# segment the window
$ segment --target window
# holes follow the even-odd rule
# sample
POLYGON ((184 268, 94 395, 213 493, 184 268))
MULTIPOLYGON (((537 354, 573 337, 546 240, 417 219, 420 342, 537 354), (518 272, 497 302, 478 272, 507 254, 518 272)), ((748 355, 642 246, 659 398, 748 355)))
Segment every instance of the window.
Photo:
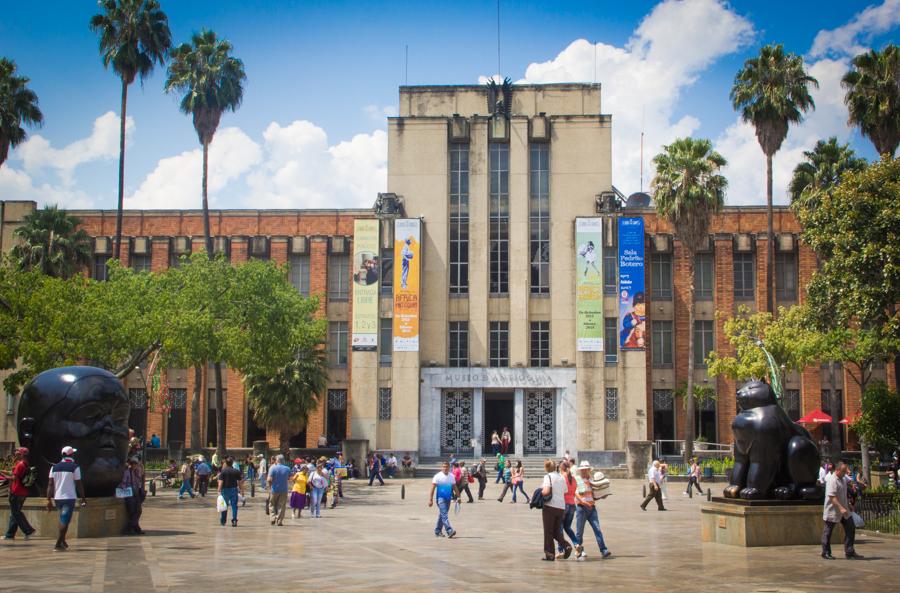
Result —
POLYGON ((508 340, 508 321, 492 321, 490 324, 490 344, 489 348, 490 352, 490 356, 489 367, 509 367, 508 340))
MULTIPOLYGON (((615 245, 609 246, 604 244, 603 249, 603 273, 604 285, 603 290, 604 294, 611 294, 615 295, 617 292, 617 278, 618 250, 615 245)), ((606 239, 604 236, 604 243, 606 243, 606 239)), ((617 228, 614 224, 612 228, 617 228)))
POLYGON ((652 366, 655 368, 672 368, 673 364, 673 321, 669 320, 653 320, 651 323, 651 330, 652 338, 651 348, 652 366))
POLYGON ((349 282, 350 278, 349 263, 349 256, 342 254, 332 254, 328 256, 328 300, 345 301, 349 299, 349 282))
POLYGON ((140 438, 144 438, 148 440, 150 435, 146 434, 147 426, 147 390, 143 388, 130 388, 128 392, 130 404, 129 424, 129 428, 133 429, 136 436, 140 438))
POLYGON ((652 253, 651 260, 652 299, 657 300, 671 300, 673 295, 673 285, 672 254, 668 252, 652 253))
POLYGON ((796 254, 793 252, 778 252, 775 256, 775 268, 776 300, 781 301, 797 301, 797 277, 796 254))
POLYGON ((449 322, 449 356, 448 365, 451 367, 468 367, 468 323, 464 321, 449 322))
POLYGON ((604 319, 604 360, 606 365, 615 365, 617 362, 617 355, 619 342, 618 337, 618 319, 615 317, 609 317, 604 319))
POLYGON ((171 444, 174 441, 185 442, 186 428, 187 390, 183 388, 169 388, 168 405, 169 408, 167 421, 166 440, 167 444, 171 444))
POLYGON ((550 366, 550 321, 532 321, 530 324, 530 367, 546 367, 550 366))
POLYGON ((619 420, 619 413, 618 388, 606 388, 605 393, 605 416, 607 421, 612 421, 614 422, 619 420))
POLYGON ((714 329, 712 320, 695 320, 694 333, 694 364, 695 368, 706 368, 706 357, 714 348, 714 329))
POLYGON ((92 278, 99 281, 106 281, 108 278, 108 267, 107 267, 110 255, 97 254, 93 256, 92 271, 92 278))
POLYGON ((656 449, 655 456, 677 454, 675 439, 675 417, 673 391, 666 389, 652 390, 653 437, 653 441, 661 441, 656 449))
POLYGON ((387 295, 389 296, 393 294, 393 276, 394 250, 391 248, 386 248, 381 250, 380 265, 381 263, 381 282, 380 291, 382 295, 387 295))
POLYGON ((391 388, 379 388, 379 397, 378 402, 379 416, 379 420, 391 420, 392 396, 391 388))
POLYGON ((532 144, 530 148, 530 178, 529 223, 530 245, 530 264, 531 268, 530 289, 531 294, 549 294, 550 285, 550 215, 549 192, 549 144, 532 144))
POLYGON ((792 389, 787 389, 784 393, 784 398, 783 407, 791 420, 796 421, 800 419, 800 390, 792 389))
POLYGON ((733 261, 734 277, 734 296, 735 300, 754 300, 755 257, 753 252, 742 252, 740 253, 734 253, 733 261))
POLYGON ((392 318, 381 318, 379 321, 379 363, 383 366, 390 366, 392 362, 392 318))
POLYGON ((501 143, 491 143, 489 147, 490 193, 490 216, 489 221, 490 231, 490 294, 495 295, 507 294, 509 290, 509 145, 501 143))
MULTIPOLYGON (((844 416, 843 394, 841 388, 834 391, 836 410, 832 410, 831 401, 831 391, 828 389, 823 389, 821 393, 821 410, 827 414, 836 416, 840 421, 844 416)), ((845 448, 843 427, 840 427, 836 435, 833 435, 831 423, 826 423, 821 426, 822 438, 832 442, 836 442, 839 452, 845 448)))
POLYGON ((332 366, 346 366, 348 358, 348 324, 345 320, 344 321, 329 322, 328 341, 329 364, 332 366))
POLYGON ((333 445, 338 444, 346 438, 347 410, 347 390, 341 389, 329 389, 327 392, 327 408, 326 435, 328 443, 333 445))
POLYGON ((302 296, 307 297, 310 293, 310 259, 308 255, 303 255, 295 254, 290 256, 290 279, 291 283, 298 291, 302 296))
MULTIPOLYGON (((208 446, 215 446, 218 442, 218 428, 216 420, 215 388, 209 388, 207 398, 207 426, 206 441, 208 446)), ((223 404, 223 419, 227 428, 227 389, 222 388, 223 404)))
POLYGON ((152 258, 151 254, 138 254, 132 253, 130 257, 131 259, 131 268, 137 272, 149 272, 151 269, 151 264, 152 258))
POLYGON ((452 144, 450 150, 450 235, 449 239, 450 249, 449 259, 450 277, 450 294, 463 295, 468 294, 468 257, 469 213, 468 209, 469 193, 469 148, 467 144, 452 144))
POLYGON ((695 300, 712 300, 714 283, 713 284, 714 275, 713 266, 714 262, 713 253, 709 252, 695 254, 695 271, 695 291, 694 296, 695 300))

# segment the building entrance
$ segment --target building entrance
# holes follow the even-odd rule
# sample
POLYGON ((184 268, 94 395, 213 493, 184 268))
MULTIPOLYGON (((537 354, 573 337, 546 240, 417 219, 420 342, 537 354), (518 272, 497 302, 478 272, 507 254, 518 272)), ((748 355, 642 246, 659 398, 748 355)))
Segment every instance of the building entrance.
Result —
POLYGON ((490 451, 492 431, 496 431, 501 438, 505 427, 510 433, 511 437, 507 453, 511 453, 515 450, 516 434, 514 416, 514 394, 510 392, 492 392, 484 394, 484 403, 483 450, 486 452, 490 451))

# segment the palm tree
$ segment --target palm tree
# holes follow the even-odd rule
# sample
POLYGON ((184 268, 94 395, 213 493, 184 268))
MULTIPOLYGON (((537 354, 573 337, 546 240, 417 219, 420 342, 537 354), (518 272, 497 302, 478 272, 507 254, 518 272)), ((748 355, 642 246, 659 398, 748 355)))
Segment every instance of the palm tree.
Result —
POLYGON ((17 68, 14 62, 6 58, 0 58, 0 167, 6 161, 10 147, 15 147, 25 140, 26 132, 22 126, 40 126, 43 122, 43 115, 38 106, 38 98, 35 92, 26 87, 30 81, 27 77, 16 75, 17 68))
POLYGON ((804 151, 805 160, 796 166, 789 186, 789 192, 792 205, 799 205, 802 201, 807 209, 814 209, 821 192, 829 191, 837 185, 842 175, 848 171, 858 172, 864 169, 867 164, 865 160, 857 156, 849 144, 839 144, 836 137, 832 137, 825 141, 818 141, 812 151, 804 151))
MULTIPOLYGON (((232 45, 226 40, 220 40, 214 31, 204 30, 192 35, 191 43, 183 43, 172 51, 165 88, 167 93, 175 92, 181 94, 180 111, 192 116, 193 124, 203 148, 202 175, 202 203, 206 249, 209 259, 214 258, 208 206, 208 152, 222 115, 227 110, 234 112, 240 106, 243 95, 243 83, 246 79, 243 63, 231 55, 232 45)), ((224 406, 220 363, 215 361, 216 394, 217 450, 224 455, 224 406)))
POLYGON ((328 374, 324 350, 317 349, 312 351, 299 354, 285 367, 270 375, 249 373, 244 377, 244 384, 249 405, 253 412, 256 422, 264 426, 269 430, 277 430, 279 434, 279 448, 283 451, 287 450, 290 436, 306 426, 308 416, 317 409, 320 395, 327 385, 328 374))
POLYGON ((889 44, 880 52, 873 50, 855 57, 852 61, 852 69, 842 78, 842 86, 846 89, 845 102, 849 111, 849 124, 858 126, 863 134, 871 140, 880 155, 886 154, 893 156, 900 141, 900 50, 897 45, 889 44))
MULTIPOLYGON (((685 393, 694 394, 694 319, 695 315, 694 292, 695 271, 694 266, 695 255, 708 238, 711 215, 720 210, 724 203, 724 195, 728 180, 718 172, 726 165, 726 160, 718 153, 712 150, 711 141, 703 139, 682 138, 664 147, 664 151, 652 159, 657 172, 651 183, 653 198, 658 216, 673 226, 675 234, 687 252, 690 293, 688 309, 688 366, 685 393)), ((684 460, 690 459, 693 454, 695 397, 687 397, 684 460)))
POLYGON ((787 134, 790 124, 801 122, 803 113, 815 107, 809 87, 818 87, 818 82, 805 71, 802 58, 792 53, 784 53, 781 44, 764 46, 757 57, 746 60, 742 69, 737 73, 730 95, 734 108, 740 110, 743 121, 753 124, 758 141, 766 157, 767 243, 766 269, 767 311, 774 314, 773 281, 774 242, 772 162, 773 156, 780 148, 787 134))
POLYGON ((13 260, 20 269, 39 271, 46 275, 66 279, 72 277, 82 268, 90 264, 92 259, 92 247, 91 238, 85 230, 78 228, 81 222, 78 218, 70 216, 63 210, 54 205, 30 212, 23 218, 23 225, 15 230, 14 235, 21 241, 11 249, 13 260))
POLYGON ((123 209, 126 111, 128 87, 138 76, 142 82, 152 71, 155 64, 164 64, 171 45, 171 35, 166 14, 162 11, 157 0, 99 0, 103 13, 92 16, 89 28, 100 36, 99 47, 104 67, 111 68, 121 80, 120 139, 117 215, 114 259, 120 259, 123 209))

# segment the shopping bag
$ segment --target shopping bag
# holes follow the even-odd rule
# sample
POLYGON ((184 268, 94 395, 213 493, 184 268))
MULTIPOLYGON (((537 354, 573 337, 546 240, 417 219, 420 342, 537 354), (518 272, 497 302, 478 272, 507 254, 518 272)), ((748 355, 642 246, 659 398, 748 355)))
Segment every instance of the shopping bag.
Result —
POLYGON ((131 486, 123 488, 119 487, 116 488, 115 493, 115 498, 127 498, 133 496, 133 491, 131 486))
POLYGON ((227 510, 227 504, 223 496, 219 495, 216 500, 216 508, 218 512, 223 512, 227 510))
POLYGON ((862 517, 854 511, 851 513, 851 517, 856 528, 864 528, 865 523, 862 517))
POLYGON ((454 509, 454 515, 458 515, 461 509, 461 501, 458 497, 455 502, 454 509))

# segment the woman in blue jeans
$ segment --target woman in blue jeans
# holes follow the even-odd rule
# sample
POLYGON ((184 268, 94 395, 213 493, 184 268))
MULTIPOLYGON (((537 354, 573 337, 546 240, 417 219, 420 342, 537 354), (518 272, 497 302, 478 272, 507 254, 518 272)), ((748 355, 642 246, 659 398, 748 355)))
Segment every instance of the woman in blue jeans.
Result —
POLYGON ((583 536, 585 523, 589 523, 593 530, 603 559, 609 558, 611 553, 606 546, 600 526, 592 488, 590 481, 590 466, 588 462, 584 461, 580 464, 576 482, 575 500, 576 504, 576 537, 575 542, 576 560, 584 560, 587 556, 584 550, 583 536))
POLYGON ((311 516, 315 518, 320 518, 320 505, 329 481, 322 464, 320 463, 310 478, 309 483, 311 490, 311 516))
MULTIPOLYGON (((564 460, 559 465, 559 472, 563 478, 566 486, 565 497, 565 512, 562 524, 563 530, 573 542, 577 541, 576 534, 572 528, 573 521, 575 517, 575 494, 577 486, 569 462, 564 460)), ((559 548, 559 553, 556 557, 560 558, 564 552, 563 548, 559 548)))

